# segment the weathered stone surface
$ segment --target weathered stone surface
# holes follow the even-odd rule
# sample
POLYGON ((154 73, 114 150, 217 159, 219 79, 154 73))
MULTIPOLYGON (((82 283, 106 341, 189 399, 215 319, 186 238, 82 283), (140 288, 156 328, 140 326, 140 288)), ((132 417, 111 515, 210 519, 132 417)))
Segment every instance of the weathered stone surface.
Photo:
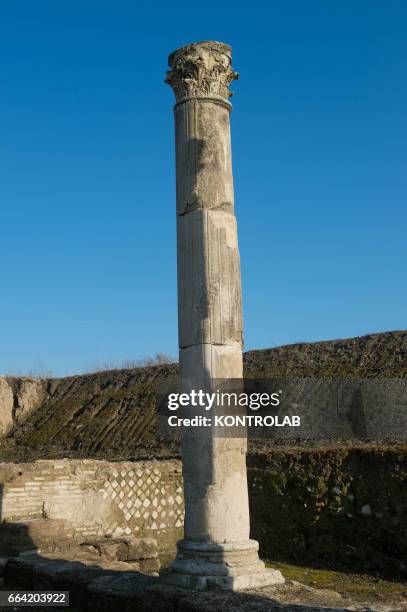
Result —
POLYGON ((216 379, 241 378, 237 375, 242 371, 240 343, 235 343, 227 345, 200 344, 188 347, 180 350, 180 368, 183 373, 183 378, 188 381, 193 380, 198 388, 205 388, 208 384, 208 371, 213 372, 216 379))
POLYGON ((184 562, 177 561, 172 564, 171 569, 160 574, 160 583, 172 586, 196 591, 205 590, 214 590, 241 591, 251 589, 267 587, 267 586, 284 583, 284 578, 279 570, 265 569, 264 564, 260 561, 253 565, 247 563, 238 568, 231 569, 221 565, 217 568, 212 564, 208 563, 184 562))
POLYGON ((179 254, 178 277, 179 321, 179 345, 181 349, 201 344, 218 345, 232 345, 240 352, 240 369, 242 365, 241 347, 242 343, 242 313, 240 279, 240 263, 238 250, 236 221, 234 215, 218 210, 212 211, 198 210, 178 217, 178 242, 179 254))
MULTIPOLYGON (((356 448, 283 449, 267 447, 248 457, 249 490, 252 516, 252 536, 260 542, 261 555, 269 559, 276 558, 288 561, 295 559, 308 563, 315 561, 322 565, 336 562, 355 571, 366 569, 397 575, 406 575, 407 544, 400 535, 405 519, 403 509, 406 505, 407 454, 403 448, 369 446, 356 448), (367 517, 360 513, 360 507, 369 503, 373 513, 367 517)), ((177 461, 144 463, 59 460, 24 464, 0 464, 0 479, 2 486, 2 518, 20 532, 12 547, 14 552, 33 550, 33 539, 23 527, 14 527, 15 523, 27 523, 27 517, 32 511, 39 519, 44 508, 52 508, 54 515, 70 506, 72 495, 82 496, 84 491, 92 492, 92 488, 105 486, 117 468, 124 472, 125 486, 120 485, 119 491, 124 490, 131 477, 126 475, 135 468, 143 470, 142 479, 144 484, 153 465, 160 469, 160 483, 168 483, 173 479, 173 486, 166 484, 165 494, 159 494, 158 501, 171 499, 171 508, 183 508, 181 464, 177 461), (19 542, 24 545, 18 550, 15 546, 19 542)), ((106 525, 101 524, 101 533, 83 536, 82 531, 97 530, 98 523, 84 505, 79 524, 75 526, 75 537, 82 541, 102 537, 107 529, 115 530, 108 513, 106 525)), ((174 550, 176 541, 183 536, 183 514, 176 530, 169 521, 167 528, 148 531, 148 535, 158 539, 160 550, 174 550)), ((56 543, 61 550, 71 543, 61 531, 62 543, 58 536, 56 543)), ((122 514, 120 528, 143 524, 132 518, 128 524, 122 514)), ((45 543, 38 530, 35 547, 46 550, 45 543)), ((52 525, 45 522, 43 534, 47 539, 52 525)), ((0 545, 6 543, 0 526, 0 545)), ((155 498, 147 495, 152 511, 155 498)), ((66 522, 67 532, 71 533, 72 524, 66 522)), ((109 507, 112 502, 108 499, 103 502, 109 507)), ((136 484, 133 499, 139 489, 136 484)))
POLYGON ((247 501, 247 488, 245 458, 245 440, 217 438, 210 437, 208 431, 207 438, 196 436, 185 437, 183 441, 183 452, 188 456, 201 458, 204 454, 209 452, 218 458, 216 463, 206 463, 201 460, 185 463, 184 482, 186 505, 190 509, 185 516, 185 537, 191 540, 202 540, 208 542, 238 542, 242 543, 248 541, 250 528, 247 501), (233 499, 233 511, 229 512, 228 499, 233 499), (240 490, 240 495, 236 495, 236 490, 240 490))
POLYGON ((96 579, 91 582, 88 588, 87 609, 91 611, 102 608, 104 612, 134 612, 138 610, 147 609, 148 596, 146 596, 145 591, 146 587, 155 583, 157 579, 153 577, 141 574, 137 572, 123 572, 119 575, 115 576, 104 576, 96 579))
POLYGON ((146 559, 140 560, 136 562, 131 562, 132 567, 139 570, 144 573, 157 575, 161 567, 160 559, 156 558, 150 558, 146 559))
MULTIPOLYGON (((227 45, 210 41, 186 46, 170 54, 167 81, 173 88, 176 99, 175 114, 177 193, 178 280, 180 368, 181 385, 184 391, 195 390, 211 391, 216 379, 242 379, 242 346, 243 342, 240 268, 236 221, 234 214, 229 114, 230 110, 228 85, 237 76, 231 66, 231 48, 227 45)), ((252 544, 247 551, 250 528, 247 481, 245 460, 246 439, 216 439, 211 429, 191 429, 182 432, 182 447, 185 505, 185 540, 178 544, 178 554, 169 571, 160 574, 163 582, 194 590, 214 587, 226 589, 247 588, 284 581, 280 572, 266 572, 252 544), (228 553, 224 547, 234 543, 236 549, 241 546, 239 564, 227 564, 228 553), (198 540, 209 546, 206 557, 192 547, 198 540), (209 558, 217 551, 209 551, 211 543, 218 544, 219 562, 214 562, 209 558)))
POLYGON ((0 377, 0 435, 4 435, 10 428, 13 423, 13 417, 14 397, 12 387, 4 377, 0 377))
POLYGON ((95 554, 106 560, 115 560, 124 561, 128 559, 128 547, 126 542, 113 539, 104 539, 93 541, 85 542, 81 545, 81 549, 91 554, 95 554))
POLYGON ((33 519, 19 522, 3 522, 0 526, 0 548, 1 554, 8 555, 18 555, 29 551, 40 552, 50 552, 68 550, 72 544, 72 540, 69 536, 65 520, 53 520, 33 519))
POLYGON ((130 571, 129 564, 117 562, 102 562, 99 558, 83 557, 77 554, 74 559, 63 559, 50 555, 46 557, 11 558, 6 565, 4 573, 4 585, 6 589, 43 590, 63 590, 70 591, 70 605, 86 606, 88 585, 94 580, 102 576, 114 575, 120 572, 130 571))
POLYGON ((175 107, 176 137, 177 200, 177 215, 181 216, 198 209, 205 211, 223 211, 233 215, 234 209, 232 172, 230 142, 229 106, 221 103, 214 104, 213 101, 193 99, 175 107))
MULTIPOLYGON (((182 534, 184 503, 182 492, 182 467, 180 461, 150 462, 111 462, 88 460, 56 460, 19 464, 0 464, 1 502, 2 518, 7 524, 3 529, 0 525, 0 554, 2 545, 12 549, 13 554, 29 549, 54 550, 47 544, 53 537, 55 546, 66 548, 66 538, 73 538, 77 543, 99 540, 108 537, 111 545, 115 539, 124 540, 128 543, 128 558, 140 559, 153 552, 152 538, 159 542, 160 550, 175 548, 176 541, 182 534)), ((106 551, 106 556, 120 557, 119 553, 106 551)))
MULTIPOLYGON (((71 605, 80 607, 78 612, 93 611, 99 609, 109 612, 214 612, 230 610, 234 612, 272 612, 276 611, 297 612, 348 612, 352 611, 389 612, 405 612, 405 602, 401 596, 384 595, 374 601, 368 595, 363 601, 349 597, 342 597, 339 593, 325 588, 321 589, 313 588, 292 580, 270 587, 249 589, 241 592, 220 591, 218 583, 215 590, 191 594, 187 590, 161 585, 157 578, 129 570, 128 564, 117 562, 103 562, 99 559, 85 556, 75 563, 71 560, 63 561, 52 556, 47 558, 13 559, 7 563, 4 588, 8 589, 33 590, 43 588, 51 590, 62 589, 71 591, 71 605)), ((186 581, 192 581, 194 577, 185 575, 186 581)), ((204 577, 196 577, 197 582, 202 582, 204 577)))
POLYGON ((36 379, 24 378, 19 380, 17 379, 12 379, 15 390, 15 402, 16 406, 15 413, 15 421, 18 423, 22 422, 30 413, 40 406, 47 396, 46 387, 46 381, 42 379, 36 379))
POLYGON ((403 536, 407 505, 407 448, 391 448, 368 446, 356 448, 267 448, 255 455, 249 455, 248 466, 249 491, 252 517, 252 535, 260 541, 261 550, 268 557, 309 565, 317 564, 321 567, 343 566, 354 572, 370 570, 379 574, 407 577, 407 539, 403 536), (361 515, 360 508, 365 502, 372 506, 372 515, 361 515))
POLYGON ((117 539, 105 538, 105 539, 87 542, 82 544, 80 548, 84 554, 96 555, 101 562, 125 562, 129 568, 148 574, 157 574, 161 566, 158 556, 158 552, 157 541, 152 538, 131 538, 117 539))
POLYGON ((190 44, 176 50, 169 56, 168 61, 170 68, 166 76, 166 81, 173 89, 177 102, 181 102, 186 98, 192 97, 196 99, 210 97, 227 101, 232 94, 229 90, 229 85, 233 80, 238 78, 238 74, 232 69, 231 48, 228 44, 215 41, 205 41, 197 43, 190 44))
MULTIPOLYGON (((230 592, 230 590, 223 590, 207 591, 191 594, 184 590, 155 584, 146 588, 146 594, 144 604, 145 611, 154 610, 169 612, 218 612, 226 610, 233 610, 233 612, 275 612, 279 611, 292 612, 349 612, 359 610, 374 612, 381 610, 390 612, 403 611, 402 607, 396 606, 373 606, 343 600, 340 594, 327 589, 319 590, 289 581, 284 584, 263 588, 251 589, 240 592, 230 592)), ((136 606, 133 610, 139 610, 136 606)))
POLYGON ((46 381, 27 377, 6 377, 0 376, 0 437, 8 433, 13 425, 21 423, 30 413, 40 406, 46 397, 46 381))
POLYGON ((158 554, 158 549, 157 540, 153 538, 129 538, 126 540, 128 548, 128 553, 127 560, 139 560, 156 558, 158 554))
MULTIPOLYGON (((242 378, 242 326, 240 269, 236 222, 233 210, 233 181, 231 163, 229 115, 230 105, 226 104, 228 79, 232 74, 230 48, 220 43, 204 42, 182 48, 170 56, 169 61, 172 70, 167 79, 174 89, 177 100, 176 111, 178 259, 179 334, 181 379, 194 389, 207 389, 215 378, 242 378)), ((185 531, 187 539, 214 542, 246 541, 249 537, 249 522, 245 458, 238 441, 213 440, 211 431, 192 431, 184 435, 182 445, 186 510, 185 531)))

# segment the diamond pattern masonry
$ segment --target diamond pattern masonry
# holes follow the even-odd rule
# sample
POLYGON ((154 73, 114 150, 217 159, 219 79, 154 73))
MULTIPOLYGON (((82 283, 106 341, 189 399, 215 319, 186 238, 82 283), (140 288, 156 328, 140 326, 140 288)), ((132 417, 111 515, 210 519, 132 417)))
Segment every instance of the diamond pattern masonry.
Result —
POLYGON ((177 539, 182 536, 184 517, 184 506, 181 462, 174 460, 138 462, 114 462, 91 460, 72 460, 64 459, 54 461, 46 460, 33 463, 0 465, 0 485, 2 508, 1 520, 8 522, 23 522, 41 519, 56 519, 65 521, 66 531, 77 539, 92 536, 134 536, 138 537, 147 536, 156 538, 161 549, 173 548, 177 539))
POLYGON ((103 500, 108 500, 117 508, 118 518, 112 525, 110 531, 111 535, 115 537, 142 532, 147 532, 165 529, 178 528, 183 527, 184 509, 182 483, 164 477, 161 467, 144 465, 130 469, 113 469, 104 485, 103 500))

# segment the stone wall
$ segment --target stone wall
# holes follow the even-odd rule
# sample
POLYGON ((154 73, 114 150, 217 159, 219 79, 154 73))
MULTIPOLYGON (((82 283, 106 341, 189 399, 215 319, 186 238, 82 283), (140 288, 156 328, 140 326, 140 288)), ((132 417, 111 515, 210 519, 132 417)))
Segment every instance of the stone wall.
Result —
POLYGON ((44 460, 33 463, 12 464, 0 463, 1 511, 1 521, 18 523, 38 519, 64 520, 68 531, 78 540, 96 536, 134 536, 139 537, 148 535, 157 539, 161 549, 174 548, 176 540, 182 537, 184 512, 181 465, 179 461, 121 462, 108 462, 92 460, 71 460, 64 459, 54 461, 44 460))
MULTIPOLYGON (((248 456, 248 473, 251 514, 251 535, 259 541, 262 558, 306 564, 339 564, 346 568, 383 570, 392 575, 407 574, 407 449, 403 447, 356 447, 329 449, 272 449, 248 456)), ((176 460, 137 462, 115 462, 67 459, 20 464, 0 463, 0 488, 1 520, 23 523, 31 519, 49 519, 49 524, 64 521, 64 530, 78 540, 109 535, 116 537, 129 535, 156 537, 161 550, 174 550, 176 540, 183 536, 183 499, 181 463, 176 460)), ((40 526, 36 526, 36 540, 43 538, 40 526)))
POLYGON ((33 410, 40 406, 47 396, 47 381, 28 377, 6 377, 0 376, 0 437, 9 433, 14 425, 21 424, 33 410))
POLYGON ((391 576, 407 575, 407 447, 374 446, 351 448, 274 449, 248 457, 248 469, 252 535, 260 544, 260 551, 265 558, 326 567, 332 565, 351 569, 383 572, 391 576))

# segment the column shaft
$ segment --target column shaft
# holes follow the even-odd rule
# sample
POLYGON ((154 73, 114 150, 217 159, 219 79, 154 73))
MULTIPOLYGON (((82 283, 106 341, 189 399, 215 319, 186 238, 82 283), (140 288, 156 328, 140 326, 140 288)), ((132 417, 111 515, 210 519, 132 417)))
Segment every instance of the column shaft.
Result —
MULTIPOLYGON (((213 391, 217 379, 242 379, 242 315, 240 265, 234 204, 232 165, 231 161, 229 84, 238 75, 231 69, 231 48, 221 43, 205 42, 187 46, 176 51, 168 58, 171 69, 166 80, 173 87, 176 98, 175 110, 177 218, 179 335, 181 384, 189 388, 213 391)), ((191 428, 183 434, 182 449, 185 501, 185 539, 178 543, 178 554, 169 574, 162 575, 165 581, 190 588, 204 588, 215 586, 235 589, 284 581, 279 572, 265 572, 257 553, 258 543, 249 539, 249 512, 246 467, 246 439, 215 437, 211 428, 195 431, 191 428)))

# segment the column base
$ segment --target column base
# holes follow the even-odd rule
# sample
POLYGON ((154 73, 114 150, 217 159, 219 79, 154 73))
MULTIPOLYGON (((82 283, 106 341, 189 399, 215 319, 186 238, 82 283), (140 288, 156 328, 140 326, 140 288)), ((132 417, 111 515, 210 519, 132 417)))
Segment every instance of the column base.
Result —
POLYGON ((254 540, 221 544, 206 542, 199 542, 183 540, 177 543, 178 550, 177 557, 168 569, 160 571, 160 582, 167 585, 196 591, 209 589, 237 591, 264 587, 286 582, 280 571, 273 569, 265 569, 265 563, 258 558, 258 543, 254 540))

